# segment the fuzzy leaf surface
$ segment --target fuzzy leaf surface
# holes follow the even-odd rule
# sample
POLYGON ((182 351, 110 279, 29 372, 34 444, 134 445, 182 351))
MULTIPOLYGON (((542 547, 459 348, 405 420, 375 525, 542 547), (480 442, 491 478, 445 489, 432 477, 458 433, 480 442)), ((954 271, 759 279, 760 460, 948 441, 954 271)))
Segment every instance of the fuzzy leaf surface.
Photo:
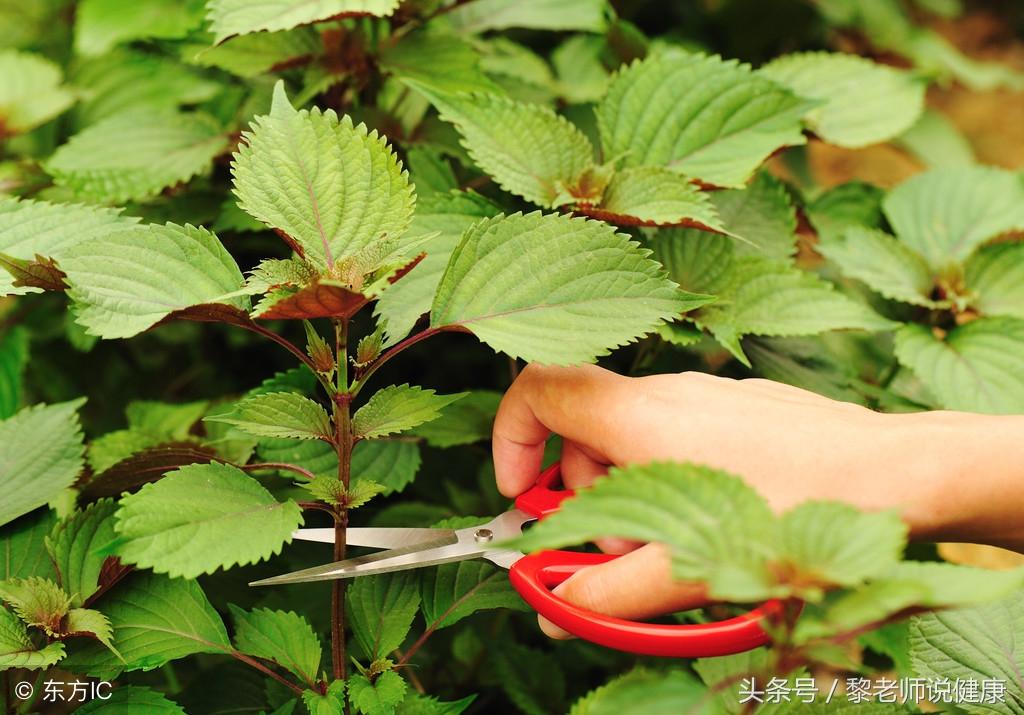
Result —
POLYGON ((907 324, 896 333, 895 351, 900 363, 910 368, 947 409, 1003 414, 1019 413, 1024 407, 1024 365, 1019 358, 1024 348, 1024 320, 1012 318, 984 318, 954 328, 940 341, 924 326, 907 324))
POLYGON ((464 397, 466 393, 460 393, 449 395, 438 395, 431 390, 405 384, 385 387, 372 395, 368 402, 357 410, 352 419, 352 427, 354 435, 366 439, 380 438, 388 435, 407 431, 417 426, 431 421, 440 416, 442 409, 464 397))
POLYGON ((219 42, 231 36, 251 33, 263 30, 284 30, 337 17, 369 15, 379 17, 387 17, 399 6, 399 0, 263 0, 255 4, 249 0, 210 0, 208 18, 219 42))
POLYGON ((213 159, 228 147, 228 138, 216 122, 206 115, 158 110, 140 110, 111 116, 76 134, 47 161, 46 168, 58 185, 64 186, 80 199, 104 203, 122 203, 150 198, 166 188, 181 183, 209 170, 213 159))
POLYGON ((27 625, 42 629, 51 637, 61 634, 61 625, 70 608, 71 598, 57 584, 49 580, 37 577, 25 579, 10 579, 0 582, 0 601, 6 602, 20 619, 27 625))
POLYGON ((237 264, 215 235, 202 228, 167 223, 163 226, 152 224, 135 226, 112 232, 105 236, 70 249, 59 260, 70 284, 69 295, 76 304, 77 322, 91 334, 110 339, 131 337, 149 328, 176 311, 208 303, 219 303, 245 310, 249 305, 246 297, 227 297, 242 287, 243 279, 237 264))
POLYGON ((677 287, 665 277, 661 267, 643 250, 605 224, 577 218, 532 213, 484 220, 469 229, 451 258, 437 292, 431 312, 431 326, 465 328, 495 349, 526 360, 557 364, 588 361, 653 329, 657 324, 682 312, 685 302, 677 287))
POLYGON ((248 433, 256 436, 306 440, 311 439, 329 439, 332 433, 330 418, 322 405, 308 398, 293 392, 270 392, 247 397, 240 401, 230 416, 223 415, 206 419, 231 424, 248 433))
POLYGON ((906 71, 879 64, 855 55, 839 53, 808 52, 788 54, 765 65, 758 72, 802 97, 821 100, 823 104, 810 110, 805 119, 809 128, 827 142, 846 148, 858 148, 892 139, 912 127, 923 111, 926 82, 906 71))
POLYGON ((235 467, 218 463, 184 466, 158 482, 146 485, 139 492, 122 498, 114 526, 118 536, 117 553, 123 561, 176 577, 191 578, 223 568, 257 562, 280 552, 282 546, 291 540, 291 534, 302 522, 301 509, 293 502, 279 502, 258 482, 235 467))
MULTIPOLYGON (((270 113, 256 117, 234 157, 232 172, 240 207, 256 218, 286 234, 307 259, 322 268, 329 268, 383 240, 398 242, 410 224, 415 198, 408 176, 384 138, 362 125, 355 126, 347 115, 340 118, 331 110, 295 110, 286 97, 283 83, 276 84, 270 113)), ((395 251, 401 253, 401 243, 396 244, 395 251)))
POLYGON ((83 454, 82 435, 77 412, 84 399, 47 406, 41 405, 24 409, 0 423, 0 491, 5 495, 0 505, 0 525, 4 525, 18 517, 44 505, 73 483, 83 467, 83 454))
POLYGON ((420 604, 420 596, 416 574, 409 570, 385 574, 366 576, 358 579, 348 588, 346 600, 349 618, 356 642, 363 653, 371 660, 386 656, 401 645, 409 631, 420 604))
POLYGON ((625 166, 665 166, 712 185, 740 188, 761 162, 779 147, 805 144, 800 121, 811 105, 785 88, 751 71, 748 65, 697 54, 675 54, 635 62, 615 75, 604 99, 598 106, 598 124, 605 158, 622 157, 625 166))
POLYGON ((320 641, 306 619, 293 612, 258 608, 248 612, 232 605, 230 609, 235 626, 234 641, 239 650, 245 653, 274 661, 308 683, 312 683, 318 678, 322 652, 320 641))
POLYGON ((62 75, 59 67, 41 55, 13 50, 1 50, 0 55, 0 76, 4 76, 4 81, 0 86, 0 136, 7 134, 18 134, 29 131, 61 114, 75 102, 75 95, 67 88, 62 85, 62 75))

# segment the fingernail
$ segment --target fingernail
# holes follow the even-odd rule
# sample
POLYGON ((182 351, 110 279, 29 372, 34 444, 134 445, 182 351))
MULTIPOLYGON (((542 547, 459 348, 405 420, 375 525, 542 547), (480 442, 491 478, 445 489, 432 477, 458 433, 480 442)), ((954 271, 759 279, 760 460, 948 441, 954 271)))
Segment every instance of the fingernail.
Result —
POLYGON ((565 640, 573 638, 571 634, 556 625, 544 617, 538 615, 538 624, 543 633, 550 638, 558 640, 565 640))

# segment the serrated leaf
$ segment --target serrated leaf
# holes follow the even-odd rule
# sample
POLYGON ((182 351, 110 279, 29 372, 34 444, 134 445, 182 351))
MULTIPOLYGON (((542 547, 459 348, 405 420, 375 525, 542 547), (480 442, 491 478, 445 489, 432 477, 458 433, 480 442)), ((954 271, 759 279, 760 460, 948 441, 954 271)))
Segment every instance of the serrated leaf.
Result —
POLYGON ((102 54, 118 44, 134 40, 150 38, 171 39, 183 37, 202 22, 202 4, 197 2, 183 2, 179 0, 138 0, 127 5, 117 0, 82 0, 75 12, 75 49, 80 55, 89 56, 102 54))
POLYGON ((934 679, 942 678, 984 681, 1002 681, 1005 688, 1002 702, 980 703, 961 702, 957 705, 970 713, 1020 715, 1024 701, 1024 681, 1021 677, 1024 660, 1019 644, 1024 638, 1024 600, 1018 593, 1000 602, 975 608, 930 614, 913 619, 910 626, 910 651, 915 673, 918 677, 934 679))
POLYGON ((0 137, 22 133, 33 129, 56 117, 70 107, 75 100, 75 95, 62 84, 62 74, 58 66, 40 55, 12 50, 1 50, 0 55, 0 76, 4 76, 4 81, 0 86, 0 137))
POLYGON ((163 226, 149 224, 135 226, 111 232, 86 244, 78 244, 59 257, 60 266, 68 276, 69 296, 76 302, 77 322, 91 333, 108 339, 130 337, 149 328, 176 311, 208 303, 218 303, 241 309, 249 307, 246 297, 227 297, 243 286, 243 279, 236 263, 214 234, 200 228, 167 224, 163 226))
POLYGON ((318 403, 304 396, 291 392, 272 392, 247 397, 238 402, 231 415, 207 416, 206 420, 231 424, 246 432, 257 436, 293 439, 313 439, 330 440, 332 433, 331 420, 326 410, 318 403))
POLYGON ((283 30, 328 19, 350 16, 368 16, 387 17, 399 6, 399 0, 298 0, 269 0, 255 4, 245 0, 211 0, 208 4, 208 18, 218 43, 233 35, 252 33, 262 30, 283 30))
POLYGON ((420 31, 405 35, 397 42, 386 46, 381 53, 379 60, 381 69, 403 81, 410 80, 414 90, 419 84, 439 92, 451 94, 477 92, 501 94, 502 90, 486 76, 480 68, 480 57, 470 44, 453 34, 420 31))
POLYGON ((884 212, 897 237, 908 246, 922 255, 932 269, 940 273, 965 260, 983 243, 1005 232, 1024 229, 1024 181, 1019 174, 990 167, 975 166, 942 168, 916 175, 890 191, 883 203, 884 212))
POLYGON ((0 421, 9 418, 20 408, 22 400, 22 376, 28 361, 29 340, 28 333, 24 328, 16 326, 0 337, 0 421))
POLYGON ((346 601, 350 625, 359 648, 369 660, 385 657, 402 644, 408 634, 420 603, 417 574, 407 571, 367 576, 355 580, 348 588, 346 601))
POLYGON ((476 0, 456 7, 448 15, 449 21, 460 31, 474 33, 511 28, 524 28, 544 30, 575 30, 585 32, 603 32, 605 25, 606 0, 532 0, 528 4, 514 0, 476 0))
POLYGON ((638 668, 614 679, 589 693, 574 704, 568 715, 617 715, 629 711, 642 712, 646 715, 672 715, 690 711, 708 698, 708 689, 687 672, 680 670, 662 672, 638 668))
POLYGON ((996 244, 984 247, 976 252, 966 263, 964 279, 968 292, 972 297, 971 306, 986 316, 1006 316, 1024 319, 1024 242, 996 244))
POLYGON ((191 578, 223 568, 257 562, 278 553, 302 521, 301 509, 292 501, 280 503, 258 482, 235 467, 218 463, 184 466, 158 482, 146 485, 137 493, 122 498, 116 517, 117 554, 123 561, 176 577, 191 578))
POLYGON ((274 289, 255 306, 253 317, 264 320, 279 319, 312 319, 326 317, 348 319, 355 315, 369 300, 366 296, 338 281, 326 280, 315 280, 308 285, 296 288, 287 287, 274 289))
POLYGON ((806 143, 799 122, 811 104, 737 62, 696 54, 677 53, 636 62, 614 75, 607 94, 596 110, 604 157, 623 157, 624 166, 664 166, 716 186, 741 187, 761 162, 779 147, 806 143))
MULTIPOLYGON (((120 217, 120 210, 70 204, 54 204, 41 201, 22 200, 0 197, 0 252, 20 259, 31 260, 37 255, 59 258, 75 245, 88 242, 105 236, 112 231, 135 223, 138 219, 131 217, 120 217)), ((39 291, 33 288, 13 286, 13 277, 6 271, 0 269, 0 295, 24 294, 39 291)))
POLYGON ((499 186, 542 207, 555 207, 566 193, 572 195, 577 181, 594 163, 594 150, 588 138, 573 124, 547 107, 521 102, 495 94, 447 95, 431 91, 426 92, 440 112, 442 118, 453 123, 462 137, 462 142, 475 163, 495 180, 499 186))
POLYGON ((114 644, 124 659, 124 664, 101 644, 72 641, 66 666, 73 672, 81 672, 103 678, 112 678, 123 670, 152 670, 172 660, 196 653, 225 653, 232 649, 223 623, 196 581, 187 579, 172 579, 150 572, 137 572, 127 577, 99 600, 96 605, 109 619, 114 630, 114 644))
POLYGON ((191 63, 206 67, 216 67, 246 78, 252 78, 295 60, 307 59, 322 51, 319 35, 313 28, 301 27, 295 29, 271 32, 260 32, 238 36, 211 47, 208 42, 198 42, 194 45, 186 45, 182 51, 182 58, 191 63))
POLYGON ((312 686, 319 674, 322 651, 319 639, 305 618, 293 612, 272 610, 261 608, 247 612, 233 605, 230 608, 235 627, 234 641, 239 650, 245 653, 274 661, 299 677, 312 686))
POLYGON ((948 409, 1000 414, 1020 413, 1024 407, 1024 362, 1019 357, 1024 349, 1024 320, 1009 318, 984 318, 954 328, 942 339, 935 337, 927 327, 910 324, 904 326, 895 334, 895 352, 900 363, 909 368, 939 400, 942 405, 948 409))
POLYGON ((467 444, 490 439, 494 418, 503 394, 485 389, 466 393, 464 397, 456 402, 445 407, 438 418, 415 428, 414 434, 426 440, 429 445, 443 448, 467 444))
POLYGON ((68 612, 62 628, 64 634, 68 636, 88 636, 93 637, 117 655, 119 655, 112 644, 112 628, 108 619, 100 612, 92 609, 78 608, 72 608, 68 612))
POLYGON ((389 670, 382 673, 372 682, 365 676, 361 674, 353 675, 348 681, 347 687, 350 701, 355 711, 364 715, 393 715, 397 706, 404 699, 407 686, 404 680, 394 671, 389 670))
POLYGON ((924 108, 925 80, 910 73, 854 55, 840 53, 806 52, 785 55, 760 68, 757 72, 790 89, 799 96, 822 101, 822 105, 811 110, 805 117, 808 127, 827 142, 846 148, 858 148, 892 139, 910 128, 920 116, 924 108))
POLYGON ((36 511, 18 519, 0 528, 0 580, 15 578, 40 577, 56 581, 58 577, 45 547, 45 541, 56 520, 53 510, 45 509, 36 511))
POLYGON ((649 258, 646 252, 601 222, 536 213, 483 220, 469 229, 453 254, 437 291, 431 312, 431 326, 464 328, 498 351, 531 361, 562 364, 588 361, 653 329, 658 323, 681 312, 685 304, 675 285, 665 277, 660 266, 649 258))
POLYGON ((783 182, 763 170, 757 174, 746 188, 711 192, 710 198, 722 224, 729 233, 742 239, 733 242, 736 254, 752 254, 787 262, 796 252, 796 213, 783 182))
POLYGON ((934 307, 938 304, 931 297, 934 282, 932 272, 928 265, 920 255, 895 238, 879 230, 855 226, 847 229, 840 234, 820 242, 817 249, 829 260, 835 263, 846 276, 860 280, 879 293, 887 298, 926 307, 934 307))
POLYGON ((82 606, 98 589, 101 569, 107 556, 97 553, 115 539, 113 515, 117 507, 113 500, 105 499, 89 505, 86 509, 75 512, 58 523, 46 540, 46 549, 56 566, 61 586, 71 597, 73 606, 82 606))
POLYGON ((326 693, 322 694, 318 691, 308 690, 304 691, 302 695, 303 701, 311 715, 343 715, 345 711, 345 694, 346 680, 335 680, 328 685, 326 693))
POLYGON ((53 175, 56 183, 66 188, 77 198, 96 202, 119 203, 150 198, 166 188, 181 183, 209 170, 213 159, 228 147, 228 137, 213 119, 202 114, 155 110, 139 110, 114 115, 100 121, 75 135, 46 162, 46 170, 53 175), (118 146, 118 151, 111 152, 110 146, 118 146))
POLYGON ((353 435, 363 439, 372 439, 407 431, 419 425, 435 419, 440 416, 442 409, 465 396, 466 392, 449 395, 438 395, 432 390, 404 384, 385 387, 372 395, 368 402, 356 411, 352 420, 353 435))
POLYGON ((353 480, 347 489, 343 481, 335 477, 325 476, 317 476, 312 480, 298 485, 313 495, 316 499, 351 510, 362 506, 375 496, 390 491, 387 487, 372 481, 361 479, 353 480))
POLYGON ((631 167, 615 172, 604 191, 600 203, 594 206, 584 203, 576 207, 577 212, 619 225, 632 226, 688 226, 721 233, 726 232, 710 198, 680 174, 661 167, 631 167))
POLYGON ((418 444, 411 441, 382 439, 362 441, 356 444, 353 450, 351 470, 353 479, 379 484, 385 488, 384 495, 401 491, 413 481, 421 463, 421 458, 418 444))
MULTIPOLYGON (((276 84, 270 114, 256 117, 234 157, 232 172, 240 207, 256 218, 286 234, 304 256, 318 266, 326 269, 384 239, 396 242, 393 255, 401 255, 404 249, 400 240, 410 224, 415 198, 406 173, 385 139, 361 124, 355 127, 348 115, 339 119, 332 110, 295 110, 287 99, 282 82, 276 84)), ((384 256, 381 265, 393 262, 393 256, 384 256)))
POLYGON ((10 579, 0 582, 0 601, 6 602, 20 619, 27 625, 42 629, 50 636, 56 636, 62 633, 61 625, 70 608, 71 602, 70 596, 53 581, 37 577, 25 579, 10 579))
POLYGON ((48 668, 62 659, 65 652, 63 643, 56 641, 39 648, 33 642, 26 627, 13 612, 0 606, 0 671, 12 668, 23 668, 31 670, 48 668))
POLYGON ((478 559, 446 564, 423 570, 420 581, 420 592, 421 608, 428 627, 436 630, 447 627, 478 611, 500 608, 516 610, 528 610, 527 606, 509 582, 507 572, 483 560, 478 559))
MULTIPOLYGON (((204 464, 214 460, 217 454, 210 446, 203 446, 190 442, 165 442, 151 446, 146 446, 124 458, 117 461, 92 476, 81 488, 81 496, 88 500, 120 496, 122 493, 136 491, 140 486, 159 479, 165 474, 180 467, 191 464, 204 464)), ((139 433, 122 431, 134 435, 139 433)))
POLYGON ((103 715, 114 713, 118 715, 186 715, 181 706, 167 698, 161 693, 145 687, 130 685, 122 685, 111 691, 107 698, 98 698, 91 700, 75 710, 75 715, 92 715, 96 713, 103 715))
POLYGON ((497 215, 501 210, 486 198, 472 192, 451 192, 431 197, 419 198, 411 229, 412 233, 440 233, 421 246, 427 256, 401 279, 381 294, 374 308, 375 314, 386 321, 387 340, 385 346, 392 345, 407 335, 421 315, 428 312, 436 290, 452 253, 467 229, 479 220, 497 215))
POLYGON ((41 405, 24 409, 0 423, 0 491, 4 496, 0 506, 0 526, 45 504, 73 483, 83 467, 83 453, 82 438, 77 412, 84 399, 47 406, 41 405))

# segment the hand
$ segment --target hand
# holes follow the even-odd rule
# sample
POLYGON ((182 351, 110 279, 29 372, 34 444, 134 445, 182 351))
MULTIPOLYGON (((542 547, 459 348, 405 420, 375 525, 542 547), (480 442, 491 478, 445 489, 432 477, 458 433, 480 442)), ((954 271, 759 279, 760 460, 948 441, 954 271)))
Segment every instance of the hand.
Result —
MULTIPOLYGON (((745 478, 778 512, 810 499, 839 500, 865 510, 898 509, 914 538, 981 541, 1018 549, 1024 544, 1024 499, 992 499, 992 489, 1002 487, 1019 494, 1024 462, 1024 417, 997 417, 948 412, 889 415, 830 399, 797 388, 761 379, 733 380, 696 372, 628 378, 594 366, 560 368, 531 365, 515 381, 500 405, 493 430, 493 451, 498 489, 511 498, 531 487, 539 471, 546 439, 553 432, 563 436, 562 473, 566 487, 580 489, 605 474, 608 466, 659 460, 690 461, 730 471, 745 478)), ((626 555, 609 563, 583 570, 555 590, 567 600, 600 613, 634 619, 695 607, 707 601, 703 586, 671 579, 667 549, 659 544, 640 545, 613 539, 598 543, 603 549, 626 555)), ((543 618, 540 626, 552 637, 568 636, 543 618)))

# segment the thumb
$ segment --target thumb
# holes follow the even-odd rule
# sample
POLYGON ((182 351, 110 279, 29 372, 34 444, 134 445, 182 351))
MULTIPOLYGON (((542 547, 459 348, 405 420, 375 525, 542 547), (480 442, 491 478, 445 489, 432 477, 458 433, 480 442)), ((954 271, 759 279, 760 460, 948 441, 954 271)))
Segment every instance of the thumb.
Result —
MULTIPOLYGON (((649 544, 606 563, 582 569, 556 588, 553 592, 576 606, 601 614, 632 620, 643 619, 700 606, 708 602, 706 587, 700 583, 675 581, 671 575, 670 560, 667 548, 661 544, 649 544)), ((540 627, 548 637, 564 639, 572 636, 543 617, 538 616, 540 627)))

